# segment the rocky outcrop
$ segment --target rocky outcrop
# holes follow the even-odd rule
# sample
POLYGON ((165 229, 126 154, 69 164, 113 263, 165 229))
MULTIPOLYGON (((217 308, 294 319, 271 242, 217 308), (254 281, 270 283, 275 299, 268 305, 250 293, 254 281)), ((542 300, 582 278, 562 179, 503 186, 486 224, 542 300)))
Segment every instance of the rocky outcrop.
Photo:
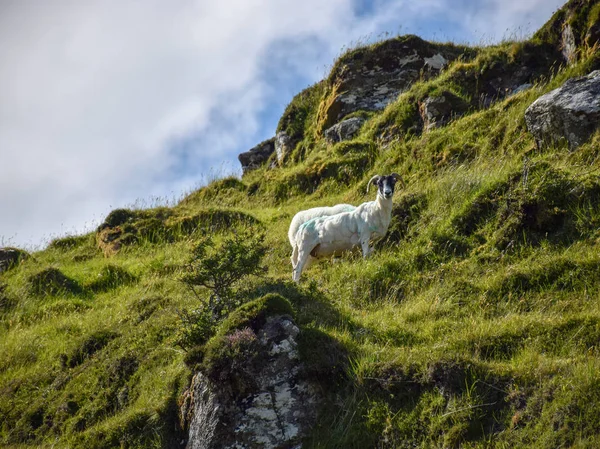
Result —
POLYGON ((451 92, 444 92, 440 95, 435 97, 428 97, 421 103, 419 108, 423 124, 424 131, 428 131, 446 125, 453 119, 462 116, 468 109, 468 103, 451 92))
POLYGON ((562 86, 537 99, 525 112, 525 119, 529 130, 534 136, 538 146, 566 141, 571 149, 575 149, 586 141, 600 125, 600 69, 586 76, 569 80, 562 86))
POLYGON ((10 269, 16 265, 22 260, 29 256, 28 255, 27 252, 16 248, 11 248, 7 247, 5 248, 0 248, 0 273, 1 273, 10 269))
POLYGON ((285 131, 281 131, 276 134, 275 140, 275 149, 277 157, 277 161, 280 166, 283 164, 287 156, 292 152, 295 147, 296 143, 285 131))
POLYGON ((437 75, 446 64, 464 51, 456 47, 432 44, 415 36, 409 35, 386 41, 371 47, 366 47, 352 51, 341 58, 333 69, 329 79, 329 88, 327 105, 320 113, 319 120, 323 130, 331 127, 346 115, 358 110, 373 111, 380 110, 396 99, 399 94, 409 88, 416 80, 437 75))
POLYGON ((248 151, 238 155, 238 159, 242 166, 243 173, 259 168, 268 160, 275 150, 275 138, 271 138, 260 143, 248 151))
MULTIPOLYGON (((288 315, 269 316, 264 325, 256 334, 258 356, 262 363, 241 362, 244 376, 251 381, 237 382, 231 376, 218 382, 201 373, 196 374, 189 390, 185 393, 181 413, 189 428, 189 438, 186 449, 265 448, 292 448, 298 444, 315 422, 317 407, 320 399, 319 390, 303 376, 303 366, 299 357, 297 338, 300 331, 288 315), (240 389, 239 384, 245 385, 240 389)), ((237 333, 255 334, 247 328, 237 333)), ((231 338, 243 338, 235 334, 231 338)))
POLYGON ((365 121, 363 118, 358 117, 354 117, 342 121, 336 124, 324 131, 325 139, 330 143, 334 143, 352 139, 358 132, 365 121))

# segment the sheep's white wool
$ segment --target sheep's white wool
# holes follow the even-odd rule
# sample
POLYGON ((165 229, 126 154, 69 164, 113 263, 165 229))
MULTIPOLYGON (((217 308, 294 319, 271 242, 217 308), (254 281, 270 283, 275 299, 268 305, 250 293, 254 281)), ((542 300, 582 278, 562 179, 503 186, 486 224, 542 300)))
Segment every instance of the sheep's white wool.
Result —
POLYGON ((295 244, 295 237, 298 230, 301 225, 313 219, 318 217, 334 215, 339 213, 353 211, 356 207, 349 204, 339 204, 331 207, 318 207, 298 212, 293 218, 290 225, 288 236, 290 243, 294 248, 295 244))
POLYGON ((372 237, 383 237, 386 233, 391 220, 392 204, 392 197, 396 180, 402 178, 396 174, 386 176, 374 176, 369 183, 375 181, 378 185, 377 200, 364 203, 353 210, 332 215, 314 217, 301 223, 292 240, 292 226, 289 235, 293 250, 292 258, 293 278, 297 283, 304 268, 310 263, 313 258, 325 257, 339 254, 361 244, 363 257, 367 257, 372 250, 368 245, 372 237))

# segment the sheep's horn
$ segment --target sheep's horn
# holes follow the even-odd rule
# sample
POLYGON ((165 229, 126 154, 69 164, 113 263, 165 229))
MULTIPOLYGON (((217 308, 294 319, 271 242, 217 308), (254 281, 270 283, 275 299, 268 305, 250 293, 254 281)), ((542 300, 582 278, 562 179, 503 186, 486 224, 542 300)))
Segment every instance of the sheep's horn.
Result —
POLYGON ((390 176, 394 177, 396 180, 401 182, 403 187, 407 186, 406 185, 406 184, 402 177, 397 173, 392 173, 390 176))
POLYGON ((369 190, 370 185, 374 183, 374 181, 377 182, 381 176, 380 175, 376 175, 372 177, 368 183, 367 188, 367 192, 368 194, 369 190))

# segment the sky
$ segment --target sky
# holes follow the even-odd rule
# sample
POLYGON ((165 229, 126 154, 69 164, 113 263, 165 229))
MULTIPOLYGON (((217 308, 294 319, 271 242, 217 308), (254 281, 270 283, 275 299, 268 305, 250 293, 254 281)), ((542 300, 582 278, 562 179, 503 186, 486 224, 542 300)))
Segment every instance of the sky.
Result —
POLYGON ((279 117, 295 93, 325 77, 335 58, 348 48, 389 35, 415 34, 430 40, 482 44, 531 35, 563 4, 562 0, 241 0, 86 0, 0 0, 0 245, 39 249, 53 238, 93 230, 111 210, 120 207, 144 207, 175 201, 213 178, 242 173, 236 156, 274 135, 279 117))

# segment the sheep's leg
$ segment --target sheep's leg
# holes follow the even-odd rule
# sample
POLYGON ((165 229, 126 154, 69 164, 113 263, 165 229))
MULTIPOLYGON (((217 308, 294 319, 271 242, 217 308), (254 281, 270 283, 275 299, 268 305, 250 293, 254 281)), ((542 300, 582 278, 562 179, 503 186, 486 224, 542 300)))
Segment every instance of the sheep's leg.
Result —
POLYGON ((308 269, 313 263, 316 259, 316 258, 310 255, 309 256, 307 259, 303 269, 304 270, 308 269))
POLYGON ((298 249, 297 245, 294 245, 293 248, 293 252, 291 257, 291 261, 293 269, 295 269, 298 259, 298 249))
POLYGON ((370 239, 370 235, 366 235, 362 237, 360 243, 361 243, 363 258, 367 258, 370 254, 372 250, 369 245, 370 239))
POLYGON ((303 249, 298 250, 298 258, 297 263, 293 271, 293 279, 295 282, 299 282, 304 266, 306 265, 310 257, 310 252, 303 249))

